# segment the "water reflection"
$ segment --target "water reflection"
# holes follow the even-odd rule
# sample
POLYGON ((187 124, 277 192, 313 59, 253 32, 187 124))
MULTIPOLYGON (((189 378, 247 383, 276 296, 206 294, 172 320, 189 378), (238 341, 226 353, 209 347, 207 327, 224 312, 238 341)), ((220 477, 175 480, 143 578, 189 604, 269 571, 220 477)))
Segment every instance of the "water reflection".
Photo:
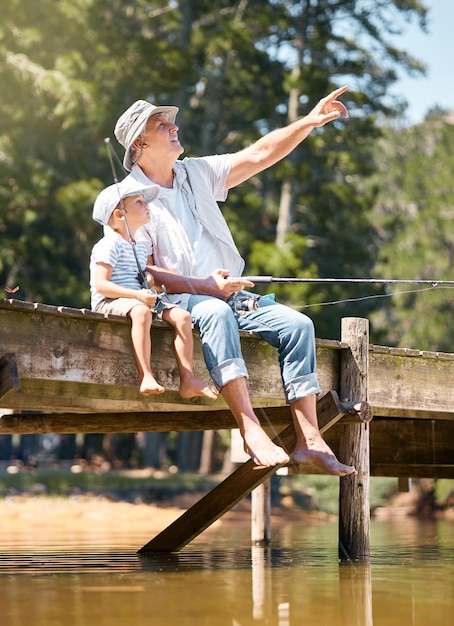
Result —
POLYGON ((273 529, 273 544, 267 547, 249 547, 249 528, 232 526, 207 532, 179 554, 140 556, 135 553, 146 537, 121 535, 103 544, 103 534, 79 536, 75 533, 51 537, 16 537, 13 533, 0 539, 0 601, 2 626, 23 626, 32 620, 35 626, 86 626, 95 622, 99 626, 144 626, 150 624, 169 626, 294 626, 298 625, 373 626, 437 626, 454 624, 454 523, 449 521, 426 522, 407 519, 371 524, 371 563, 339 565, 337 559, 337 525, 332 523, 317 524, 304 527, 295 523, 273 529))

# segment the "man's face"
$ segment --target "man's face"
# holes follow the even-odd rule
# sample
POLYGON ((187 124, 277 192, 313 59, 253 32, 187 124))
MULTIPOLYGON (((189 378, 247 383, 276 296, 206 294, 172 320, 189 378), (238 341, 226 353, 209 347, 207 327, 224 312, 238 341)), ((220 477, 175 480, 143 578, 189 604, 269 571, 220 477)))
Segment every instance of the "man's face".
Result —
POLYGON ((182 154, 184 150, 179 141, 178 136, 178 126, 170 121, 167 114, 160 113, 153 115, 148 119, 145 131, 142 135, 142 147, 145 155, 146 151, 150 151, 150 156, 156 157, 158 155, 164 157, 170 154, 174 154, 175 158, 182 154))

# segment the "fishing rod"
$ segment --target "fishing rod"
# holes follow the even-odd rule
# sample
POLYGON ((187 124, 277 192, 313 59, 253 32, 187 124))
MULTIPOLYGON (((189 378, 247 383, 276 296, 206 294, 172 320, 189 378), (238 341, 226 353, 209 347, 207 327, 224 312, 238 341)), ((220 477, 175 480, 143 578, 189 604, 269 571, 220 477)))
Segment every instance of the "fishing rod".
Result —
POLYGON ((243 276, 237 280, 245 279, 257 284, 284 283, 341 283, 374 284, 395 284, 430 285, 434 287, 439 285, 454 286, 454 280, 409 279, 402 279, 348 278, 294 278, 276 277, 264 275, 265 276, 243 276))
MULTIPOLYGON (((146 278, 139 261, 136 250, 136 242, 131 232, 127 218, 127 214, 123 199, 120 192, 119 186, 119 182, 117 177, 112 155, 113 149, 110 142, 110 138, 106 137, 104 140, 114 182, 118 191, 119 201, 120 207, 124 217, 127 232, 130 245, 131 245, 138 270, 138 278, 139 282, 144 289, 149 290, 150 288, 147 282, 146 278)), ((157 290, 152 290, 150 290, 154 292, 157 290)))

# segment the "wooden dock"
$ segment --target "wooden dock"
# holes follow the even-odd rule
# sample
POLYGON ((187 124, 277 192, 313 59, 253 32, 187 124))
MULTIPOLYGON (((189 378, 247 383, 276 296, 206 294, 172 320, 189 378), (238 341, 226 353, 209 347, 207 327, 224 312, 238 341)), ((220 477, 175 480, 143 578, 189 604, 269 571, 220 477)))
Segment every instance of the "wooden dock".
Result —
MULTIPOLYGON (((0 407, 15 411, 0 418, 0 434, 49 433, 96 433, 150 431, 213 430, 236 428, 236 423, 221 397, 215 402, 200 398, 185 400, 178 395, 178 375, 172 347, 173 331, 166 323, 155 322, 152 331, 154 372, 167 391, 162 395, 143 398, 138 394, 136 368, 131 349, 129 321, 121 317, 98 314, 90 311, 5 299, 0 301, 0 407)), ((454 354, 401 349, 369 345, 368 320, 349 318, 342 320, 341 341, 317 340, 318 375, 323 392, 317 406, 320 430, 342 462, 357 465, 359 476, 341 478, 340 509, 340 557, 345 552, 351 558, 367 558, 369 551, 368 539, 369 507, 368 492, 369 476, 454 478, 454 354)), ((249 460, 169 527, 142 548, 142 553, 179 550, 275 472, 275 468, 256 470, 249 460)), ((241 333, 243 352, 250 374, 250 391, 253 404, 269 433, 290 450, 295 443, 291 415, 283 394, 276 350, 253 334, 241 333)), ((194 359, 196 376, 210 383, 203 359, 200 343, 196 337, 194 359)))

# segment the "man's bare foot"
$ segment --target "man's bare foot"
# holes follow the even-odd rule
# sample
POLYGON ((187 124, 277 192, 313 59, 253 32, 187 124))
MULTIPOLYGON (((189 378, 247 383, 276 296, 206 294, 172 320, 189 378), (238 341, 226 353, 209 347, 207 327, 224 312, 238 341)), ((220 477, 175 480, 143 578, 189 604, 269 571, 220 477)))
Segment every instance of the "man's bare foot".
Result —
POLYGON ((158 383, 155 378, 151 375, 147 374, 142 379, 140 382, 139 391, 140 395, 146 396, 156 394, 160 394, 164 392, 165 388, 158 383))
POLYGON ((207 385, 203 382, 194 377, 192 378, 188 378, 180 381, 180 386, 179 390, 180 396, 184 398, 201 397, 205 397, 212 400, 216 400, 218 396, 218 392, 216 388, 211 387, 207 385))
POLYGON ((311 465, 316 467, 324 472, 332 475, 343 476, 358 474, 354 466, 349 466, 339 462, 333 452, 322 438, 319 440, 312 442, 311 447, 305 447, 301 446, 296 448, 292 456, 292 462, 296 464, 311 465))
POLYGON ((257 466, 266 467, 270 467, 288 463, 290 459, 288 455, 283 448, 274 444, 265 432, 260 426, 252 426, 243 434, 244 444, 244 448, 246 452, 252 459, 257 466))

